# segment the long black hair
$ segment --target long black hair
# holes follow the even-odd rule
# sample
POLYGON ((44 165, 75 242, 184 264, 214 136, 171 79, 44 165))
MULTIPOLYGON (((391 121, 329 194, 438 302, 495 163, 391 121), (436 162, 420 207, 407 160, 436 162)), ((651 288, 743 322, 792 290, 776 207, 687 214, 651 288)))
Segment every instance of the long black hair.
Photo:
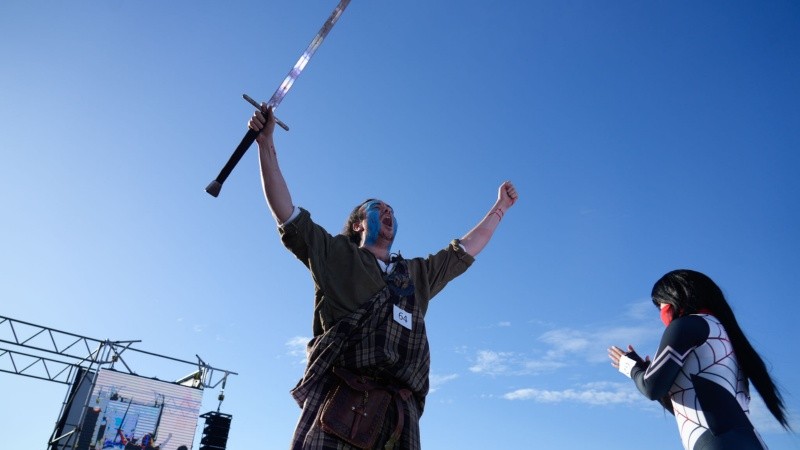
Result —
POLYGON ((721 322, 729 337, 739 364, 745 375, 756 388, 771 413, 786 430, 791 429, 786 418, 786 410, 781 394, 769 374, 765 364, 760 356, 752 346, 741 329, 721 290, 714 281, 704 274, 692 270, 682 269, 669 272, 654 284, 651 295, 653 303, 658 307, 663 303, 672 305, 674 318, 695 313, 702 309, 707 309, 721 322))

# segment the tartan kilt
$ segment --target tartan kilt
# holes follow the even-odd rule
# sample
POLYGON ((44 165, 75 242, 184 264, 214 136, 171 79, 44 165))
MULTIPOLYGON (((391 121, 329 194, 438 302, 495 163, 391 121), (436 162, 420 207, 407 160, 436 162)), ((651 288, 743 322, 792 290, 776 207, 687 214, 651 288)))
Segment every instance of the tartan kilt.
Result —
MULTIPOLYGON (((425 398, 429 388, 430 351, 425 328, 423 313, 416 305, 413 284, 409 276, 406 261, 400 261, 392 273, 386 277, 387 286, 355 312, 340 320, 321 335, 313 338, 308 347, 308 363, 304 375, 292 393, 302 410, 291 445, 292 450, 354 449, 356 448, 321 429, 320 415, 328 393, 336 386, 337 377, 331 373, 334 366, 342 367, 356 373, 391 381, 392 385, 409 389, 413 394, 409 400, 403 402, 404 425, 395 449, 420 450, 419 420, 423 412, 425 398), (406 328, 394 319, 397 307, 411 317, 411 326, 406 328)), ((393 400, 388 410, 376 448, 383 448, 394 430, 399 414, 393 400)))

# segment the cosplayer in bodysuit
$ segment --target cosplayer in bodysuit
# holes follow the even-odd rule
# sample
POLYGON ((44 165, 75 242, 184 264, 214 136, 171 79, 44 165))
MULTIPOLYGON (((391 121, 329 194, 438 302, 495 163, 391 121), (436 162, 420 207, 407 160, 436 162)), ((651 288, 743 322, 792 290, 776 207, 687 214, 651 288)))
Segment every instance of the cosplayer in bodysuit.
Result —
POLYGON ((649 365, 633 351, 620 358, 620 370, 634 380, 640 391, 649 399, 658 400, 668 394, 685 449, 721 448, 766 448, 748 418, 749 392, 748 384, 740 368, 725 331, 718 320, 707 314, 683 316, 671 322, 665 331, 656 356, 649 365), (725 446, 707 446, 712 442, 725 446))
POLYGON ((684 449, 691 450, 733 449, 747 450, 767 448, 749 418, 749 379, 756 386, 775 417, 786 427, 782 401, 758 354, 749 346, 719 288, 706 276, 697 272, 685 270, 670 272, 655 284, 652 301, 660 308, 662 321, 667 325, 653 361, 643 360, 629 345, 627 353, 615 346, 608 349, 612 364, 624 374, 633 379, 638 389, 649 399, 658 400, 675 416, 684 449), (738 356, 741 352, 745 356, 747 365, 743 365, 738 356), (729 336, 723 319, 734 332, 729 336))

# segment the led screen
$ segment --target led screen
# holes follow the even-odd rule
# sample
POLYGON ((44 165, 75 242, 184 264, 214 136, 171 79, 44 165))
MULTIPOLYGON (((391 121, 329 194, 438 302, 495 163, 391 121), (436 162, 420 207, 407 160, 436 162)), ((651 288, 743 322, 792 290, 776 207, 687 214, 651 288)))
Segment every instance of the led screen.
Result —
POLYGON ((146 378, 110 370, 100 370, 89 399, 88 409, 84 418, 83 430, 93 430, 92 434, 81 439, 80 450, 120 449, 125 450, 187 450, 192 448, 202 399, 202 390, 172 383, 146 378))

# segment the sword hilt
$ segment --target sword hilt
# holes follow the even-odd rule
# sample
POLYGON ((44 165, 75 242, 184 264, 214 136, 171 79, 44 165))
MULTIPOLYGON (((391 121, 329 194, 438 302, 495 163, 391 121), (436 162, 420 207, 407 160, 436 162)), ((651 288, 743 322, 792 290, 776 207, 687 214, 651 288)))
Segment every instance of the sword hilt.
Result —
MULTIPOLYGON (((205 189, 206 192, 216 198, 221 191, 222 185, 246 152, 253 143, 260 132, 248 128, 248 131, 227 162, 219 174, 205 189)), ((260 105, 253 99, 246 94, 243 94, 243 98, 254 106, 261 111, 260 105)), ((288 126, 272 114, 276 123, 286 131, 290 130, 288 126)))
POLYGON ((205 188, 206 192, 214 197, 218 196, 223 184, 238 163, 255 140, 259 133, 259 131, 249 129, 217 177, 205 188))
MULTIPOLYGON (((243 94, 243 98, 252 105, 258 110, 261 111, 261 107, 258 102, 257 102, 249 96, 247 94, 243 94)), ((289 131, 289 127, 286 124, 272 114, 275 119, 276 124, 277 124, 286 131, 289 131)))

